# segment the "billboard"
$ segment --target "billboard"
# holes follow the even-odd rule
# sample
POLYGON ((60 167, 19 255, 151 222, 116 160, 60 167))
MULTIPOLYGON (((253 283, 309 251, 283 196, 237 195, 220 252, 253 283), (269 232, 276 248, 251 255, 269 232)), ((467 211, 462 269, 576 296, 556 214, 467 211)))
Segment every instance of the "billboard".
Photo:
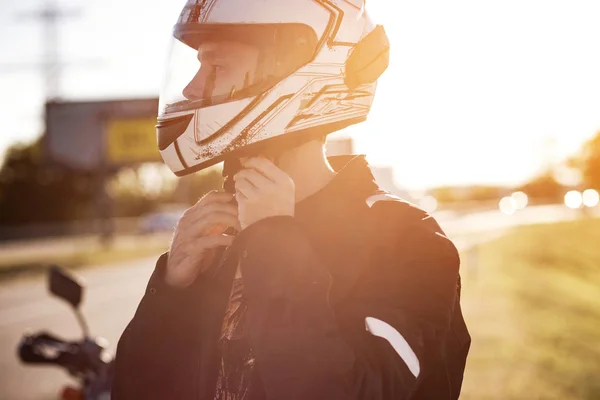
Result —
POLYGON ((119 165, 152 161, 160 161, 160 154, 157 146, 155 124, 156 126, 156 117, 147 117, 143 118, 109 118, 105 124, 105 136, 106 150, 105 154, 109 163, 113 165, 119 165))
POLYGON ((46 103, 46 133, 44 137, 47 156, 53 161, 81 170, 93 170, 103 166, 117 167, 145 162, 160 162, 161 160, 157 145, 155 128, 158 105, 158 98, 134 99, 99 101, 54 101, 46 103))

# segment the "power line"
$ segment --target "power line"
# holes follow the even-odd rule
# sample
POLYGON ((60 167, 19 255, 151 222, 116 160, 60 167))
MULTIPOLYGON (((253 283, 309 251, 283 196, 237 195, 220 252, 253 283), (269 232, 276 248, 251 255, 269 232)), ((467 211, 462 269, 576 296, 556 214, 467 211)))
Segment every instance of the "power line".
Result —
POLYGON ((55 99, 59 96, 60 84, 62 77, 62 70, 63 66, 61 62, 59 48, 60 48, 59 37, 59 24, 62 18, 79 15, 78 11, 72 10, 61 10, 57 0, 46 0, 43 8, 39 10, 32 12, 27 15, 40 21, 43 28, 43 38, 44 50, 42 64, 42 70, 44 75, 45 87, 45 96, 48 101, 55 99))
MULTIPOLYGON (((72 18, 81 15, 80 10, 76 9, 64 9, 59 5, 57 0, 46 0, 40 9, 24 13, 20 15, 20 19, 33 19, 39 21, 42 26, 42 35, 43 53, 41 63, 6 63, 0 64, 0 72, 9 73, 20 72, 26 69, 36 69, 41 70, 44 80, 44 92, 46 101, 57 100, 60 96, 61 84, 64 67, 68 64, 61 60, 60 51, 60 42, 59 38, 60 24, 65 18, 72 18)), ((78 65, 88 64, 92 63, 96 65, 98 61, 77 61, 78 65)))

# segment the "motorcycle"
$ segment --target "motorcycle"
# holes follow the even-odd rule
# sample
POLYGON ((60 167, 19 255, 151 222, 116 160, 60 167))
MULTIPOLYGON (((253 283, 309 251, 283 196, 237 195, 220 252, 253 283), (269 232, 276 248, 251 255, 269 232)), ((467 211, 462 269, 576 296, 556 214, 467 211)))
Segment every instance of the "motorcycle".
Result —
POLYGON ((91 338, 89 329, 80 308, 84 287, 75 276, 60 267, 54 266, 49 268, 48 279, 48 288, 50 293, 70 303, 83 332, 82 340, 70 341, 64 340, 46 331, 24 334, 18 346, 18 355, 21 361, 27 364, 48 365, 54 365, 64 368, 68 373, 79 381, 79 386, 75 387, 67 385, 62 390, 60 395, 62 400, 110 400, 110 393, 114 370, 114 359, 107 349, 109 343, 102 337, 91 338))

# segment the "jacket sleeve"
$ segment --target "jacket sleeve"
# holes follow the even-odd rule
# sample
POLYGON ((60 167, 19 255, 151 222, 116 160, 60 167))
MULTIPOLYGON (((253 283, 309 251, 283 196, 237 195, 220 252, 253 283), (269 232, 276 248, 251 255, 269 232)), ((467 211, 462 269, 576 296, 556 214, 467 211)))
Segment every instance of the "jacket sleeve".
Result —
MULTIPOLYGON (((322 264, 302 229, 292 217, 275 217, 263 220, 251 226, 238 237, 242 251, 241 269, 244 279, 250 340, 257 359, 257 366, 268 399, 407 399, 415 391, 439 356, 439 335, 449 327, 454 302, 459 262, 457 251, 450 241, 422 220, 404 229, 382 229, 381 245, 377 246, 349 298, 333 311, 329 301, 331 278, 326 267, 322 264)), ((385 220, 388 213, 379 210, 385 220)))
POLYGON ((177 356, 187 350, 179 344, 185 342, 186 329, 181 329, 185 326, 187 313, 180 312, 190 301, 195 292, 195 283, 184 289, 177 289, 170 286, 163 280, 169 253, 164 253, 159 259, 146 287, 145 293, 132 319, 122 334, 118 344, 115 360, 115 373, 111 396, 112 400, 148 398, 148 393, 152 394, 151 398, 176 398, 173 388, 163 384, 164 381, 177 382, 176 378, 171 376, 172 372, 180 370, 174 364, 185 357, 177 356))

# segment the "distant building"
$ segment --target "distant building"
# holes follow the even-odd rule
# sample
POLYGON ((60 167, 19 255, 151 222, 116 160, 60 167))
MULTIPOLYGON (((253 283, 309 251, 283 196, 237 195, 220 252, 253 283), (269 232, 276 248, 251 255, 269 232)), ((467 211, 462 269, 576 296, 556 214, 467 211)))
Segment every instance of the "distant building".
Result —
POLYGON ((327 140, 326 147, 326 152, 328 156, 349 155, 354 154, 354 144, 352 138, 346 137, 348 138, 338 138, 334 139, 330 138, 327 140))

